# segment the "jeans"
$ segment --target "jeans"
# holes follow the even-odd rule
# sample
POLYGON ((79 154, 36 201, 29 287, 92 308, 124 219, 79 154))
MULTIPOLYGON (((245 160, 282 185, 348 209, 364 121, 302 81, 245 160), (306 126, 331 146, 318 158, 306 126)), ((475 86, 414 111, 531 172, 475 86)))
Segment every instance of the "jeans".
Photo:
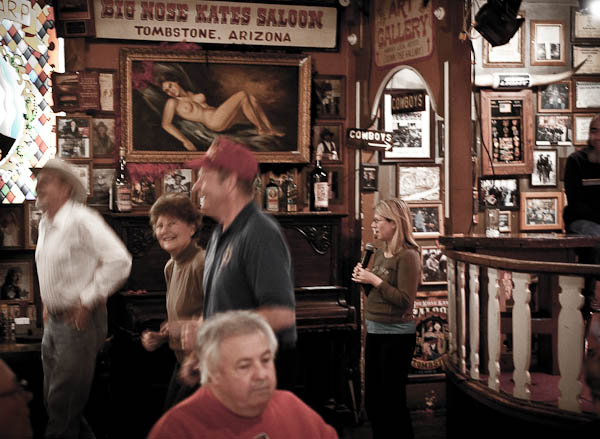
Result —
POLYGON ((44 377, 44 402, 46 406, 48 417, 48 422, 45 435, 46 439, 53 438, 75 439, 79 438, 92 439, 96 437, 84 418, 83 414, 93 382, 97 355, 103 344, 107 333, 107 318, 106 307, 101 306, 94 311, 86 328, 77 331, 71 323, 51 316, 45 325, 41 348, 44 377))

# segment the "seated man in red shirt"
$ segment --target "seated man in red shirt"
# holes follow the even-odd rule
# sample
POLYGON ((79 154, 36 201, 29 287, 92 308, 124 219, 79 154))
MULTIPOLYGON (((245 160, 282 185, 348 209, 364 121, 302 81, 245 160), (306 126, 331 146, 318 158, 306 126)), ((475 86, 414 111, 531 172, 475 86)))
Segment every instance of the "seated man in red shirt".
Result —
POLYGON ((252 438, 321 439, 335 439, 339 436, 332 427, 325 423, 321 417, 293 394, 287 391, 276 390, 276 378, 274 360, 277 349, 277 340, 271 327, 259 314, 249 311, 230 311, 217 314, 203 322, 198 331, 195 350, 198 359, 202 387, 191 396, 168 411, 154 426, 149 435, 149 439, 159 439, 171 437, 194 439, 220 439, 244 437, 252 438))

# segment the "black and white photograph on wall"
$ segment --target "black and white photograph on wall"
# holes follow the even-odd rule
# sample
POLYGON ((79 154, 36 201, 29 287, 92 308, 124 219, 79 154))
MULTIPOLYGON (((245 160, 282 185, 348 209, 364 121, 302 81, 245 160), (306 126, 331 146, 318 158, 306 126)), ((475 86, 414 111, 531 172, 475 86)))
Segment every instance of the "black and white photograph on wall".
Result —
POLYGON ((571 82, 567 80, 547 85, 539 90, 538 95, 538 112, 571 112, 571 82))
POLYGON ((33 297, 32 295, 33 287, 33 270, 31 261, 14 261, 0 261, 0 300, 8 300, 31 301, 33 297))
POLYGON ((317 98, 316 105, 317 118, 331 118, 340 119, 345 117, 345 79, 343 76, 329 75, 324 75, 315 77, 313 84, 316 97, 317 98))
POLYGON ((416 238, 436 238, 443 234, 443 224, 442 203, 410 203, 409 208, 411 214, 413 225, 413 233, 416 238))
POLYGON ((506 210, 519 210, 519 187, 517 178, 480 177, 479 182, 479 200, 481 209, 490 208, 498 208, 506 210))
POLYGON ((557 186, 557 149, 551 149, 543 150, 533 150, 533 170, 531 176, 531 186, 557 186))
POLYGON ((188 196, 191 196, 192 178, 192 169, 180 169, 173 171, 166 174, 163 181, 163 193, 182 193, 188 196))
POLYGON ((441 169, 439 165, 422 166, 414 165, 398 165, 399 197, 403 200, 408 202, 417 201, 440 201, 440 171, 441 169))
POLYGON ((378 166, 370 164, 361 164, 361 171, 360 188, 361 192, 374 192, 378 190, 378 166))
POLYGON ((511 232, 511 212, 509 211, 500 211, 498 217, 499 231, 502 233, 507 233, 511 232))
POLYGON ((447 260, 441 249, 439 247, 429 246, 421 246, 422 258, 422 285, 430 285, 447 283, 447 260))
POLYGON ((569 115, 536 115, 536 145, 570 145, 572 142, 572 117, 569 115))
POLYGON ((91 117, 57 117, 57 156, 66 159, 87 159, 91 157, 90 145, 91 129, 91 117))
POLYGON ((342 124, 326 124, 322 125, 314 125, 312 129, 312 143, 315 156, 320 154, 321 160, 338 162, 342 160, 341 155, 341 143, 342 124))
POLYGON ((92 171, 93 191, 93 195, 88 200, 88 204, 89 206, 109 208, 109 191, 115 176, 115 168, 111 166, 102 167, 98 165, 95 165, 92 171))
POLYGON ((94 118, 92 122, 93 127, 92 148, 94 158, 107 157, 112 157, 114 153, 115 143, 115 118, 106 117, 108 118, 94 118))
POLYGON ((35 200, 29 200, 24 203, 25 217, 25 247, 32 249, 36 247, 38 237, 39 233, 39 223, 41 219, 42 212, 36 205, 35 200))
POLYGON ((92 195, 92 191, 93 187, 91 181, 92 176, 91 169, 91 163, 75 163, 71 162, 69 164, 71 168, 80 180, 84 186, 88 197, 92 195))
POLYGON ((0 206, 0 248, 19 248, 23 246, 23 218, 24 218, 22 205, 15 204, 10 206, 0 206))

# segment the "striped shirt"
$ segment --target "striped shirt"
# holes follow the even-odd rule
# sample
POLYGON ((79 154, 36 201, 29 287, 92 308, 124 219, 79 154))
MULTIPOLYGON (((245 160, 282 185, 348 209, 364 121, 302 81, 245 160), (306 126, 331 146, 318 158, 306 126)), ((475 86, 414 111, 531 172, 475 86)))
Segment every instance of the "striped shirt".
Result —
POLYGON ((59 312, 76 306, 80 303, 87 308, 92 308, 123 285, 130 273, 132 259, 125 246, 115 233, 97 212, 81 204, 68 201, 61 207, 51 221, 45 214, 39 224, 39 236, 35 254, 42 302, 50 312, 59 312))

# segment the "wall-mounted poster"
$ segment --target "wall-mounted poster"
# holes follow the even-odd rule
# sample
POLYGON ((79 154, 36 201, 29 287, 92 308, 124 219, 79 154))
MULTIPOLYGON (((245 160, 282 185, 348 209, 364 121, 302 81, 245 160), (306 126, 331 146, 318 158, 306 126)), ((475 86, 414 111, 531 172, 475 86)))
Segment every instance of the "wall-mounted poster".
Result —
POLYGON ((575 94, 574 103, 575 110, 593 111, 600 108, 600 78, 595 77, 593 78, 577 78, 574 82, 574 90, 575 94))
POLYGON ((447 310, 448 306, 447 291, 430 291, 428 292, 419 292, 414 304, 413 312, 416 322, 416 346, 411 365, 414 373, 419 374, 425 374, 442 373, 444 360, 448 352, 448 332, 447 310))
POLYGON ((553 21, 531 20, 530 39, 531 37, 531 65, 555 66, 566 65, 565 48, 565 22, 561 21, 553 21))
POLYGON ((527 231, 542 230, 561 230, 563 227, 562 215, 563 205, 563 196, 562 192, 521 192, 521 197, 520 224, 521 230, 527 231))
POLYGON ((107 209, 109 208, 109 194, 110 188, 114 179, 116 170, 113 165, 94 165, 92 170, 93 194, 88 200, 88 205, 91 206, 107 209))
POLYGON ((381 155, 381 162, 415 162, 413 161, 425 162, 434 160, 434 155, 432 138, 431 134, 432 118, 429 96, 425 96, 425 110, 406 113, 392 113, 392 94, 386 93, 383 97, 384 130, 387 132, 392 132, 392 149, 385 149, 381 155))
POLYGON ((507 210, 519 210, 519 188, 518 179, 505 177, 503 178, 487 176, 488 177, 480 177, 479 182, 479 200, 481 209, 490 208, 497 208, 507 210))
POLYGON ((192 169, 177 169, 166 174, 163 178, 163 184, 162 193, 181 193, 191 197, 191 190, 193 183, 193 174, 192 169))
POLYGON ((345 116, 345 92, 345 77, 338 75, 324 75, 315 77, 314 82, 316 100, 316 117, 324 119, 343 119, 345 116))
POLYGON ((411 213, 413 228, 413 233, 416 238, 436 238, 443 234, 443 223, 442 203, 413 203, 408 206, 411 213))
POLYGON ((76 117, 57 117, 57 157, 64 159, 87 159, 92 158, 90 144, 92 136, 91 117, 85 116, 78 116, 76 117))
POLYGON ((574 68, 578 66, 585 61, 585 63, 581 66, 577 72, 578 75, 591 74, 589 75, 600 74, 600 47, 592 46, 582 46, 572 45, 572 62, 574 68))
POLYGON ((495 68, 500 67, 524 67, 524 53, 525 31, 522 25, 508 42, 508 43, 501 46, 493 46, 486 40, 482 38, 483 48, 483 66, 495 68))
POLYGON ((115 136, 116 122, 114 117, 102 117, 96 118, 96 117, 92 119, 93 134, 92 139, 92 154, 94 158, 100 158, 104 157, 109 158, 113 156, 115 152, 115 136))
POLYGON ((582 42, 595 43, 600 42, 600 21, 588 8, 580 9, 576 7, 571 7, 571 38, 572 42, 582 42))
POLYGON ((509 175, 530 174, 532 169, 532 155, 531 144, 533 135, 532 110, 532 90, 524 90, 516 92, 502 92, 486 90, 481 90, 482 114, 482 148, 487 150, 481 152, 482 162, 482 175, 509 175))
POLYGON ((430 285, 447 284, 447 266, 446 257, 443 253, 441 248, 436 246, 421 246, 422 266, 422 280, 421 285, 430 285))

